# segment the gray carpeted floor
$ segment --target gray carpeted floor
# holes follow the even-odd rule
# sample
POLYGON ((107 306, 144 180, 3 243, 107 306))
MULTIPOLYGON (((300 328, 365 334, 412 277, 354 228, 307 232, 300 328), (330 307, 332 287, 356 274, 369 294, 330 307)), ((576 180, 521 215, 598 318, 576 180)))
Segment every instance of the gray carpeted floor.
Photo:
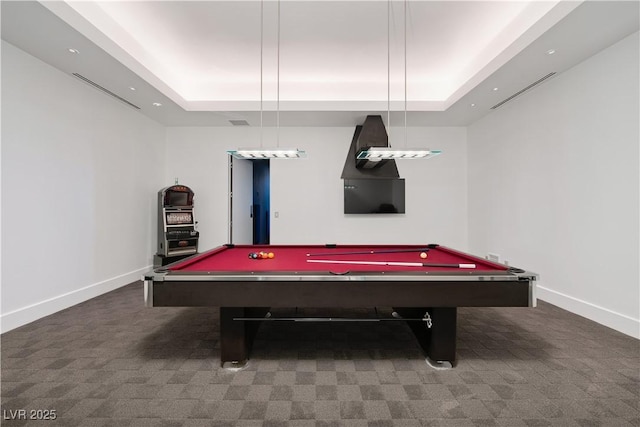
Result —
POLYGON ((219 368, 217 308, 144 308, 140 281, 2 335, 2 425, 81 426, 448 426, 640 426, 640 342, 541 301, 537 308, 460 308, 458 316, 458 364, 453 370, 438 371, 428 367, 408 327, 401 322, 308 324, 273 322, 261 326, 247 370, 231 372, 219 368), (43 417, 55 413, 55 420, 37 421, 14 418, 43 417))

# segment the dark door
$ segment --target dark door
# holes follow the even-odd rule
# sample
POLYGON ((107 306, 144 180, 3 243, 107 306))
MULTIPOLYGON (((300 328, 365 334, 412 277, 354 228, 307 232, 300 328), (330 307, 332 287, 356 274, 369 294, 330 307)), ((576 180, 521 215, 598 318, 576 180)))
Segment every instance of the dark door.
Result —
POLYGON ((269 160, 253 160, 253 244, 270 244, 270 220, 270 164, 269 160))

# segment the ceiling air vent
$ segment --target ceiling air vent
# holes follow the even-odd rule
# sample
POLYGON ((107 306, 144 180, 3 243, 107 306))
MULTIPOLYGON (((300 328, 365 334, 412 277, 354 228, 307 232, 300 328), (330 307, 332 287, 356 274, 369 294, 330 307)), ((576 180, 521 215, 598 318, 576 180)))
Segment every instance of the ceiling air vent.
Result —
POLYGON ((87 78, 77 73, 72 73, 72 75, 95 88, 107 94, 128 105, 136 109, 140 110, 140 107, 117 95, 109 90, 87 78))
POLYGON ((234 126, 249 126, 249 123, 245 120, 229 120, 230 123, 234 126))
POLYGON ((505 99, 497 104, 491 107, 491 109, 495 109, 501 106, 507 102, 515 98, 523 93, 539 84, 556 74, 556 72, 552 72, 536 81, 524 88, 505 99))

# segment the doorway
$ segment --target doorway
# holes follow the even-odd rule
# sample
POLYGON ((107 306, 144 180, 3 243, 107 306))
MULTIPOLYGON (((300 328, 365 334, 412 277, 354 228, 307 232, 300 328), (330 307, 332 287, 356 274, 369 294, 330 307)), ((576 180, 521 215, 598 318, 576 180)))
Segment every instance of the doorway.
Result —
POLYGON ((229 208, 230 212, 229 235, 229 243, 240 244, 269 244, 270 240, 270 163, 268 159, 252 160, 236 159, 230 156, 229 169, 229 208))

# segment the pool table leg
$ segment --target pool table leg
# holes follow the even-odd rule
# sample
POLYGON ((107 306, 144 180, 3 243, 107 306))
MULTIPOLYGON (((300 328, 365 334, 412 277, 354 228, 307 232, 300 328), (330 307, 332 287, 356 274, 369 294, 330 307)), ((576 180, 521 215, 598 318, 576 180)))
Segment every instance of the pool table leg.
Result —
POLYGON ((268 312, 269 308, 251 307, 252 308, 234 307, 220 307, 220 335, 221 363, 223 367, 238 368, 244 367, 248 361, 253 341, 261 323, 258 321, 247 321, 233 320, 236 318, 258 318, 263 317, 268 312))
POLYGON ((456 339, 457 307, 438 307, 436 308, 398 308, 394 310, 403 317, 408 318, 422 318, 427 311, 430 315, 432 322, 431 328, 427 328, 426 322, 411 321, 407 322, 428 358, 433 362, 448 362, 453 366, 456 356, 456 339))

